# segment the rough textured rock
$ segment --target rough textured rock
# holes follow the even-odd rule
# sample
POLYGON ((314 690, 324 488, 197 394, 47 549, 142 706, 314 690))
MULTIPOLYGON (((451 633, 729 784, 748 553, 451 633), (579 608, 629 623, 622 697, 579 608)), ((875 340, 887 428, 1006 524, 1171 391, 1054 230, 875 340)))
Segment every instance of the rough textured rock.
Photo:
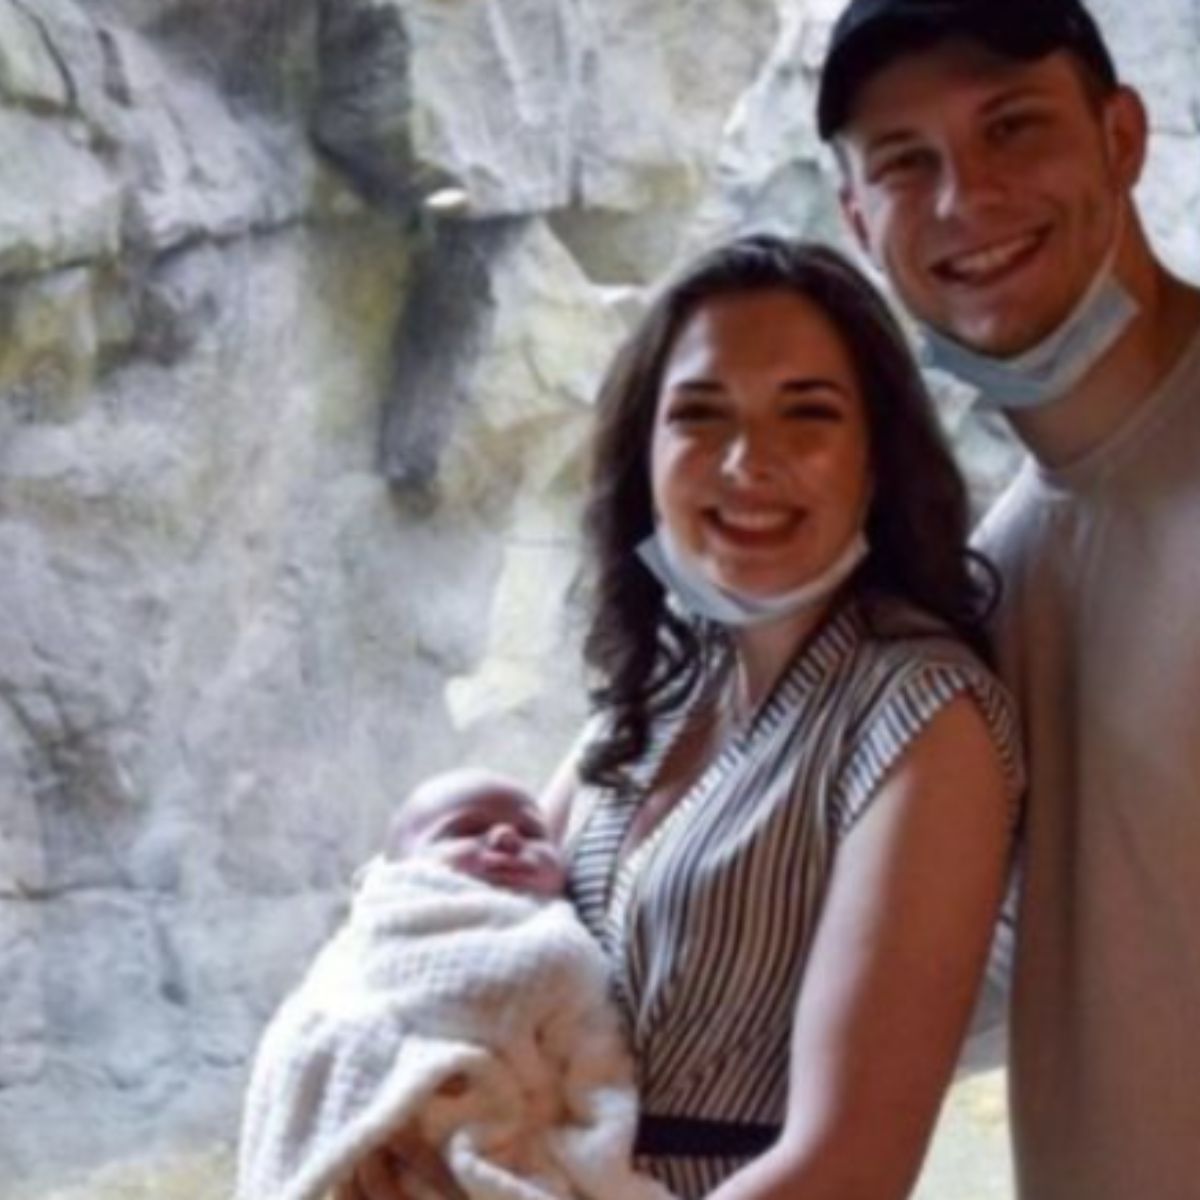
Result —
MULTIPOLYGON (((420 775, 467 758, 495 762, 536 785, 570 738, 582 708, 570 590, 577 568, 577 506, 591 391, 646 282, 691 249, 735 229, 768 226, 841 240, 828 158, 815 142, 810 115, 815 78, 836 0, 0 0, 0 753, 0 1190, 19 1199, 223 1195, 247 1055, 267 1015, 340 911, 352 867, 369 853, 389 810, 420 775), (447 188, 461 193, 449 212, 423 202, 447 188)), ((1184 272, 1200 276, 1199 16, 1190 0, 1099 1, 1122 64, 1147 92, 1157 132, 1144 197, 1154 235, 1184 272)), ((981 505, 1012 471, 1011 442, 942 380, 944 418, 968 456, 981 505)))
POLYGON ((405 208, 418 204, 424 195, 450 183, 464 190, 473 214, 485 217, 533 212, 566 205, 570 195, 574 109, 582 41, 574 4, 559 0, 489 0, 468 4, 426 0, 326 0, 321 9, 322 87, 314 125, 319 140, 370 192, 405 208))
POLYGON ((633 0, 593 0, 589 7, 590 45, 585 59, 584 92, 580 107, 576 203, 570 210, 556 215, 555 228, 594 280, 618 284, 652 281, 684 252, 687 232, 711 188, 722 131, 739 95, 752 81, 775 36, 778 20, 774 0, 751 0, 733 5, 716 0, 649 5, 633 0))
POLYGON ((720 0, 646 5, 633 0, 613 0, 591 6, 592 32, 581 146, 581 191, 587 207, 637 213, 696 201, 706 186, 711 169, 712 150, 741 91, 753 77, 776 29, 775 0, 753 0, 737 5, 722 4, 720 0))
MULTIPOLYGON (((504 752, 519 762, 534 754, 540 725, 504 719, 534 712, 547 694, 581 697, 581 680, 574 656, 560 653, 572 631, 569 596, 576 572, 578 544, 577 511, 594 386, 626 327, 612 296, 592 284, 542 221, 512 231, 492 258, 492 321, 477 355, 459 355, 456 364, 462 393, 470 398, 453 438, 448 441, 437 478, 443 503, 483 505, 508 512, 500 566, 491 601, 488 640, 478 667, 449 681, 446 697, 452 721, 466 734, 504 724, 504 752)), ((577 701, 563 700, 575 720, 583 714, 577 701)))

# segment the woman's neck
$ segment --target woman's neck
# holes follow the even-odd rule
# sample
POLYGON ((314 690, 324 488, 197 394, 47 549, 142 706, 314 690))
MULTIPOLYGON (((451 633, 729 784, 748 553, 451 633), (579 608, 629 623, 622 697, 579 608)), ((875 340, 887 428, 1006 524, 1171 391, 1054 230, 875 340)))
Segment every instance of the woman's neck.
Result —
POLYGON ((799 649, 821 626, 836 603, 836 596, 821 603, 778 620, 733 630, 731 634, 735 652, 733 677, 735 713, 743 720, 759 708, 799 649))

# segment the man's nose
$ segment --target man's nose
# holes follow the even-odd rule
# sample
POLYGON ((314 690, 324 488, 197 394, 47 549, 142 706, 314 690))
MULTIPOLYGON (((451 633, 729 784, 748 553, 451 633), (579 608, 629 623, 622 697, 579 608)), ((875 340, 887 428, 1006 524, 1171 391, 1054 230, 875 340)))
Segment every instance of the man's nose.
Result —
POLYGON ((970 147, 953 150, 944 155, 936 196, 937 215, 943 218, 968 214, 981 206, 994 202, 1003 193, 1003 183, 992 160, 984 148, 970 147))

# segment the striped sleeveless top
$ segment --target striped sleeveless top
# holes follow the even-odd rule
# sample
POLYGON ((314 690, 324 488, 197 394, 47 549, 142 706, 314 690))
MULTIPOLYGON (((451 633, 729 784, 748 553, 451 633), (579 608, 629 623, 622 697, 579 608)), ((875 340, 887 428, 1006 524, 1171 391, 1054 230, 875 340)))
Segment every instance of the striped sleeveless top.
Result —
MULTIPOLYGON (((679 711, 658 721, 647 752, 633 773, 636 786, 621 793, 586 787, 575 798, 580 820, 568 839, 569 891, 581 918, 607 951, 636 1061, 642 1115, 770 1127, 782 1125, 786 1104, 791 1026, 805 961, 838 845, 870 805, 889 769, 935 714, 960 693, 974 698, 997 745, 1016 815, 1023 779, 1011 700, 992 675, 961 643, 939 634, 878 639, 870 635, 856 604, 849 602, 821 629, 781 678, 766 701, 648 836, 618 864, 617 857, 637 808, 691 710, 729 665, 728 655, 679 711)), ((735 1153, 707 1156, 660 1154, 639 1156, 638 1166, 663 1181, 682 1200, 705 1195, 752 1156, 735 1153)))

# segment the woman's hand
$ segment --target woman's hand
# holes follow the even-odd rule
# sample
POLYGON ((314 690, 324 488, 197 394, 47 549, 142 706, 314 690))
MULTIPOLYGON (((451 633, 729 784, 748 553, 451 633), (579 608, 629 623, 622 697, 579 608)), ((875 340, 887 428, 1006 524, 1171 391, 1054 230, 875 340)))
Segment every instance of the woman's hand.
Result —
POLYGON ((405 1129, 395 1134, 384 1144, 360 1160, 352 1174, 335 1189, 334 1200, 468 1200, 449 1173, 439 1154, 413 1130, 405 1129))

